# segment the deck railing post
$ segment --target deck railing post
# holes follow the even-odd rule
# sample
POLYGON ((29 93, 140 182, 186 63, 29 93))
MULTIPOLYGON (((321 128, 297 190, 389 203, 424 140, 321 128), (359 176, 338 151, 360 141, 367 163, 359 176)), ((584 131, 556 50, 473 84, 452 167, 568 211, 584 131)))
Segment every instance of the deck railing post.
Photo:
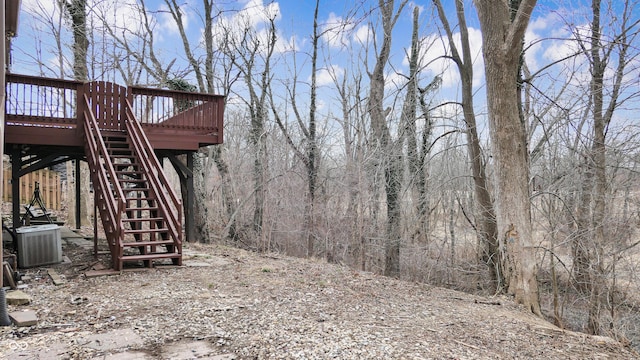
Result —
POLYGON ((84 137, 84 121, 83 117, 85 113, 84 95, 88 85, 83 83, 77 85, 76 90, 76 127, 78 135, 84 137))
POLYGON ((224 136, 223 131, 224 133, 223 119, 224 115, 225 99, 224 97, 221 97, 217 98, 217 108, 218 112, 216 115, 215 126, 218 136, 217 141, 221 144, 224 138, 224 136))

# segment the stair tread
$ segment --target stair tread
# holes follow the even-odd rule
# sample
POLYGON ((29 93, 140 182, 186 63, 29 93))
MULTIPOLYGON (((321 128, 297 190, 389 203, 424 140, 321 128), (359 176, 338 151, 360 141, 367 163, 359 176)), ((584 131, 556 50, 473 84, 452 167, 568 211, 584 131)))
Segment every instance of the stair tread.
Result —
POLYGON ((155 229, 142 229, 136 230, 124 229, 124 233, 127 234, 139 234, 156 233, 160 233, 167 232, 170 230, 167 228, 159 228, 155 229))
POLYGON ((155 221, 161 221, 165 219, 161 217, 153 217, 151 218, 142 218, 126 219, 122 219, 122 221, 127 222, 136 222, 155 221))
POLYGON ((145 211, 150 210, 148 211, 158 210, 158 207, 129 207, 131 208, 126 208, 126 211, 145 211))
POLYGON ((127 145, 128 146, 129 144, 126 139, 127 138, 122 138, 122 140, 116 140, 112 138, 113 139, 106 139, 104 140, 105 144, 127 145))
POLYGON ((130 242, 126 242, 122 243, 123 248, 124 247, 129 247, 150 246, 157 246, 174 244, 174 240, 161 240, 159 241, 148 241, 130 242))
POLYGON ((164 258, 179 258, 183 257, 181 253, 176 253, 172 252, 166 253, 167 252, 163 253, 156 253, 137 255, 123 255, 120 259, 124 261, 147 260, 159 259, 164 258))

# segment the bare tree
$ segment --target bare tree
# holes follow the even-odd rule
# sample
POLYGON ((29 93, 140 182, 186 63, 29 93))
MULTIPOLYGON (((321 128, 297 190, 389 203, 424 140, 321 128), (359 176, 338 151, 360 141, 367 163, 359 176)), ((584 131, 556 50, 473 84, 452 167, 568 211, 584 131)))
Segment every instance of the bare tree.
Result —
MULTIPOLYGON (((90 43, 87 26, 87 0, 68 0, 61 3, 65 10, 66 15, 70 18, 74 41, 72 46, 73 52, 73 75, 75 80, 84 81, 88 81, 88 74, 87 55, 90 43)), ((75 175, 75 182, 80 182, 80 193, 75 193, 76 197, 80 195, 80 201, 75 203, 80 205, 79 211, 80 219, 76 219, 76 224, 87 225, 91 223, 91 217, 92 199, 90 195, 90 173, 87 162, 84 162, 79 165, 80 173, 75 175)))
MULTIPOLYGON (((210 200, 205 180, 210 176, 211 161, 215 164, 222 183, 221 188, 228 224, 225 228, 225 234, 235 238, 236 234, 235 217, 236 210, 232 183, 227 162, 223 157, 222 145, 215 145, 203 150, 206 156, 194 156, 193 172, 196 194, 195 198, 196 202, 195 213, 196 228, 200 233, 198 238, 206 242, 214 236, 209 231, 209 227, 212 221, 209 214, 210 200)), ((203 10, 205 54, 203 62, 199 61, 194 51, 195 45, 190 42, 186 34, 182 10, 179 4, 174 0, 164 0, 170 12, 178 27, 184 50, 190 69, 193 73, 198 84, 200 91, 208 93, 215 93, 217 89, 214 68, 217 51, 214 47, 214 35, 213 27, 215 18, 221 14, 215 12, 215 5, 213 1, 203 0, 202 4, 203 10)), ((235 78, 229 76, 231 72, 225 72, 223 84, 224 95, 227 95, 235 78)), ((155 70, 163 69, 151 46, 149 51, 155 70)), ((165 74, 173 63, 173 61, 166 66, 165 74)), ((166 75, 160 78, 166 81, 166 75)), ((152 32, 148 33, 152 36, 152 32)))
POLYGON ((428 93, 438 88, 440 81, 440 77, 436 76, 431 83, 424 88, 419 88, 419 78, 420 70, 419 65, 421 44, 419 40, 419 8, 414 6, 413 17, 413 25, 411 47, 409 58, 409 72, 404 103, 401 115, 402 133, 400 134, 406 148, 407 164, 410 176, 409 184, 417 213, 417 220, 412 235, 412 239, 420 238, 427 239, 429 231, 428 200, 427 195, 427 180, 428 170, 426 164, 427 151, 428 147, 427 143, 431 134, 433 125, 431 119, 429 105, 426 99, 428 93), (418 117, 418 104, 422 114, 424 125, 420 139, 417 127, 418 117))
MULTIPOLYGON (((591 32, 588 40, 580 43, 588 58, 591 72, 590 97, 591 110, 593 117, 593 141, 587 159, 583 188, 584 192, 581 204, 581 212, 583 216, 591 211, 591 220, 590 227, 594 232, 579 229, 581 234, 591 233, 592 236, 581 237, 581 247, 587 246, 589 250, 580 254, 589 257, 576 259, 577 263, 588 264, 586 269, 578 266, 578 271, 588 271, 588 289, 590 293, 590 306, 587 328, 590 333, 597 334, 601 333, 600 315, 605 287, 605 246, 606 234, 605 227, 608 180, 607 181, 606 135, 615 111, 621 103, 621 88, 629 61, 627 53, 630 47, 629 37, 636 36, 632 32, 637 23, 631 21, 631 5, 628 1, 624 3, 619 32, 610 43, 605 43, 602 37, 601 10, 601 0, 593 0, 591 8, 592 12, 591 32), (605 96, 605 74, 614 54, 618 56, 610 90, 605 96), (607 97, 609 102, 605 104, 607 97)), ((590 222, 582 221, 580 225, 584 226, 590 222)))
POLYGON ((510 2, 498 0, 475 1, 482 31, 487 89, 487 101, 493 153, 495 163, 496 215, 499 241, 505 258, 504 271, 509 293, 515 295, 515 300, 537 315, 541 315, 538 293, 537 270, 530 209, 528 152, 525 127, 522 122, 519 108, 518 75, 524 35, 531 14, 536 4, 536 0, 525 0, 510 2))
POLYGON ((288 99, 292 105, 294 114, 304 139, 304 148, 300 148, 294 141, 278 110, 273 97, 273 88, 269 88, 271 107, 274 117, 278 126, 283 133, 287 142, 291 147, 295 154, 305 166, 307 182, 307 200, 305 204, 305 218, 304 222, 307 256, 311 257, 315 253, 314 249, 317 235, 315 231, 315 209, 317 186, 318 171, 320 158, 318 146, 316 112, 318 57, 318 45, 321 34, 318 29, 318 13, 320 1, 316 0, 313 24, 311 63, 311 76, 308 119, 306 125, 298 105, 298 75, 294 74, 292 83, 288 90, 288 99))
MULTIPOLYGON (((254 153, 253 176, 254 188, 253 192, 254 202, 254 209, 252 227, 253 231, 261 238, 264 224, 267 160, 267 132, 266 123, 268 119, 268 102, 269 87, 272 80, 271 63, 276 47, 277 37, 274 14, 264 14, 268 17, 266 34, 263 39, 249 24, 232 24, 234 28, 225 29, 231 33, 239 29, 241 35, 236 38, 230 37, 226 43, 225 51, 231 59, 243 78, 249 99, 241 98, 248 110, 250 120, 249 141, 252 145, 254 153)), ((264 251, 268 250, 263 243, 260 248, 264 251)))
POLYGON ((464 5, 462 1, 455 1, 458 26, 460 33, 462 55, 458 50, 455 42, 454 35, 440 0, 433 0, 447 37, 450 50, 450 57, 457 67, 461 78, 461 85, 462 99, 460 105, 462 107, 466 128, 468 154, 470 159, 474 184, 476 218, 476 226, 479 243, 483 245, 482 258, 491 270, 492 279, 498 291, 502 285, 502 273, 500 261, 494 205, 489 191, 488 180, 485 169, 485 164, 478 134, 473 97, 473 65, 464 5))
POLYGON ((401 1, 396 11, 394 0, 379 0, 378 4, 382 23, 382 42, 376 55, 376 61, 373 71, 369 74, 370 80, 370 90, 367 108, 371 123, 372 133, 379 151, 382 170, 384 174, 387 209, 387 226, 385 248, 385 275, 396 277, 400 276, 401 210, 400 196, 402 183, 402 161, 401 150, 394 144, 386 119, 389 114, 384 108, 385 69, 391 52, 392 31, 404 7, 409 1, 405 0, 401 1))

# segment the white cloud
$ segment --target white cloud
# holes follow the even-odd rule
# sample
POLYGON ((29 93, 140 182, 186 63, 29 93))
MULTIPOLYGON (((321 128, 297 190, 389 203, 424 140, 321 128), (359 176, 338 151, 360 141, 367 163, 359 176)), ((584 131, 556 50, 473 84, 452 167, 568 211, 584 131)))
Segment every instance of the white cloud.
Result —
POLYGON ((343 68, 337 65, 331 65, 321 69, 317 71, 316 78, 316 85, 319 86, 329 85, 334 83, 334 79, 338 79, 342 77, 345 72, 343 68))
MULTIPOLYGON (((270 21, 277 22, 281 17, 279 2, 272 2, 265 6, 262 0, 250 0, 244 5, 242 9, 230 16, 221 16, 217 18, 217 22, 212 29, 214 40, 221 48, 225 42, 230 42, 237 45, 250 34, 261 46, 262 50, 267 50, 266 44, 271 43, 270 34, 270 21)), ((278 33, 276 39, 275 52, 281 52, 290 51, 298 47, 298 39, 294 36, 287 39, 278 33)))
POLYGON ((373 32, 370 27, 369 24, 366 24, 361 26, 356 29, 353 35, 353 39, 358 43, 362 45, 371 43, 373 40, 373 32))
MULTIPOLYGON (((87 25, 90 31, 103 31, 104 27, 109 27, 119 34, 123 33, 122 29, 128 30, 125 34, 135 33, 141 31, 142 17, 140 10, 140 6, 136 0, 113 0, 109 1, 97 0, 88 0, 86 5, 87 19, 87 25)), ((58 26, 61 13, 61 8, 57 1, 47 0, 23 0, 21 7, 22 12, 41 19, 38 23, 48 23, 54 26, 58 26)))
POLYGON ((47 0, 23 0, 20 10, 38 16, 45 16, 48 18, 53 18, 59 16, 59 7, 57 6, 55 1, 47 0))
POLYGON ((233 17, 242 24, 246 24, 253 28, 258 28, 265 24, 267 24, 272 20, 278 20, 281 16, 279 4, 278 2, 273 2, 265 6, 262 0, 250 0, 238 14, 233 17))
MULTIPOLYGON (((165 4, 161 4, 159 8, 159 12, 157 17, 159 25, 157 29, 162 33, 176 34, 179 33, 179 29, 178 24, 170 12, 168 8, 165 4)), ((185 31, 189 28, 190 18, 186 10, 186 6, 184 5, 178 8, 181 14, 181 20, 185 31)))
POLYGON ((328 19, 321 25, 322 38, 325 43, 335 48, 340 48, 348 46, 349 42, 349 35, 355 26, 353 24, 336 15, 335 13, 331 12, 328 19))
POLYGON ((413 1, 412 0, 409 4, 409 8, 411 9, 411 13, 413 13, 413 9, 417 7, 420 15, 421 14, 422 14, 425 9, 425 7, 424 5, 420 5, 413 1))
POLYGON ((400 72, 389 72, 385 77, 385 90, 392 92, 398 91, 404 87, 407 82, 407 77, 400 72))
MULTIPOLYGON (((450 49, 448 39, 444 37, 431 36, 423 39, 420 45, 420 52, 421 64, 434 75, 440 75, 442 78, 442 87, 447 88, 457 86, 460 80, 459 71, 455 65, 451 60, 443 57, 450 54, 450 49)), ((473 80, 474 86, 479 86, 484 76, 484 64, 482 54, 482 36, 480 30, 469 27, 468 32, 470 49, 473 66, 473 70, 474 76, 473 80)), ((460 33, 454 33, 454 42, 461 57, 462 55, 460 33)), ((408 63, 406 57, 404 61, 405 67, 408 63)))
POLYGON ((100 21, 106 22, 110 26, 120 28, 129 28, 133 27, 140 22, 141 16, 136 0, 118 0, 109 2, 99 1, 92 5, 89 5, 90 9, 88 9, 89 13, 95 14, 100 21))
POLYGON ((526 61, 528 66, 531 71, 535 71, 539 69, 541 65, 539 60, 542 52, 545 50, 541 40, 544 38, 543 33, 553 27, 556 20, 556 14, 550 13, 543 16, 539 17, 530 21, 529 25, 525 34, 524 48, 526 61))

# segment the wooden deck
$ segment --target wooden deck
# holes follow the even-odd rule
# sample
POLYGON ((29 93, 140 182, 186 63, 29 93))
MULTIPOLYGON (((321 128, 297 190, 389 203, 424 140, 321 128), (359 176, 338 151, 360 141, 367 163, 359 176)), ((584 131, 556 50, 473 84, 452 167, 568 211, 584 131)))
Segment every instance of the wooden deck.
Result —
MULTIPOLYGON (((152 157, 168 158, 179 176, 183 191, 184 227, 187 242, 194 240, 195 231, 193 217, 194 191, 192 168, 194 155, 200 147, 223 143, 223 123, 224 97, 219 95, 192 93, 130 86, 126 87, 104 81, 82 82, 24 75, 6 74, 6 91, 4 136, 5 153, 11 157, 12 170, 11 181, 18 184, 21 177, 34 171, 72 160, 90 161, 92 156, 96 156, 89 147, 92 138, 107 142, 125 138, 139 161, 135 165, 147 166, 157 161, 150 161, 152 157), (86 127, 90 122, 94 136, 89 136, 86 127), (88 121, 93 118, 96 123, 88 121)), ((144 178, 148 185, 155 185, 164 175, 158 169, 136 169, 131 177, 136 176, 143 170, 148 171, 144 178)), ((168 206, 159 189, 142 193, 151 202, 157 200, 168 206)), ((13 228, 19 227, 20 201, 13 201, 13 228)), ((174 238, 179 236, 179 219, 167 219, 175 224, 170 231, 174 238)), ((76 196, 76 229, 80 227, 80 197, 76 196)), ((112 252, 115 268, 122 265, 121 253, 112 252)), ((12 187, 12 199, 20 199, 19 187, 12 187)), ((103 150, 99 162, 112 161, 103 150)), ((182 240, 176 239, 173 247, 179 255, 179 244, 182 240)), ((80 195, 80 182, 76 181, 76 195, 80 195)), ((79 161, 75 161, 75 172, 80 171, 79 161)), ((114 182, 115 176, 107 174, 108 180, 114 182)), ((152 254, 144 253, 138 256, 153 257, 152 254)), ((167 215, 171 215, 168 210, 159 211, 167 215)), ((118 184, 114 183, 104 189, 112 188, 118 184)), ((121 151, 107 147, 107 151, 121 151)), ((102 172, 103 167, 93 165, 102 172)), ((165 183, 161 188, 170 189, 165 183)), ((128 179, 139 182, 143 179, 128 179)), ((105 189, 103 198, 109 193, 105 189)))
MULTIPOLYGON (((58 147, 69 147, 81 149, 84 147, 84 135, 82 115, 83 98, 89 89, 98 86, 105 86, 105 92, 109 92, 113 84, 102 82, 86 83, 75 81, 11 74, 6 74, 5 147, 16 145, 34 145, 58 147)), ((129 86, 122 95, 124 100, 130 102, 135 117, 140 123, 154 150, 195 151, 204 146, 223 143, 223 122, 224 96, 129 86)), ((119 114, 104 114, 96 115, 103 120, 99 125, 102 130, 119 130, 115 123, 109 123, 108 118, 120 118, 119 114)), ((104 111, 118 111, 116 107, 108 109, 104 111)), ((92 109, 99 114, 102 109, 92 109)), ((119 106, 120 110, 124 111, 125 106, 119 106)))

